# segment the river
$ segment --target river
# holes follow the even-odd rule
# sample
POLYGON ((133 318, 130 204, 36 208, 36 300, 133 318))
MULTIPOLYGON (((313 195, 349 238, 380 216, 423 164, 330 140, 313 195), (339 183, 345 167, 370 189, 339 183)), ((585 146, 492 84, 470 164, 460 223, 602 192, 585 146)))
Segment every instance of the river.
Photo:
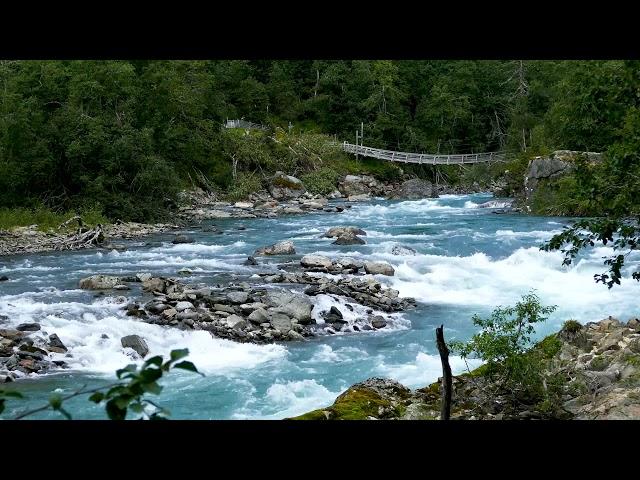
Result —
MULTIPOLYGON (((14 383, 28 397, 24 402, 8 401, 6 415, 45 402, 53 390, 65 394, 84 385, 97 385, 112 379, 115 370, 131 362, 119 343, 123 335, 138 334, 145 338, 152 354, 167 354, 173 348, 190 348, 190 358, 206 376, 202 377, 186 372, 172 372, 163 382, 165 388, 158 400, 177 419, 280 419, 331 404, 337 395, 350 385, 373 376, 391 377, 414 389, 436 380, 441 371, 434 338, 434 327, 444 323, 446 339, 468 339, 474 330, 471 320, 473 313, 488 314, 495 306, 511 304, 533 288, 545 304, 558 304, 558 309, 537 331, 538 338, 558 329, 564 320, 595 321, 612 314, 623 321, 640 314, 637 298, 637 283, 629 279, 611 290, 593 281, 593 274, 603 272, 602 257, 612 251, 607 247, 594 247, 570 267, 562 267, 562 254, 539 251, 539 245, 567 224, 567 218, 498 214, 477 205, 492 199, 489 193, 409 201, 376 200, 358 204, 340 214, 313 214, 267 219, 229 219, 212 222, 226 233, 220 235, 198 229, 187 230, 197 243, 173 245, 169 233, 129 242, 127 251, 101 251, 57 252, 0 258, 0 274, 10 278, 0 284, 0 314, 8 317, 0 327, 7 328, 25 322, 39 322, 47 333, 56 332, 70 351, 69 370, 14 383), (379 277, 382 282, 419 301, 417 309, 399 314, 391 329, 324 336, 305 341, 265 345, 241 344, 211 337, 207 331, 184 331, 146 323, 126 316, 115 295, 137 296, 136 290, 103 295, 77 289, 79 279, 96 273, 126 275, 149 272, 155 275, 175 276, 182 267, 193 271, 185 280, 222 283, 232 280, 257 281, 249 277, 262 269, 241 264, 258 247, 288 239, 296 243, 297 258, 312 252, 328 256, 348 255, 391 263, 396 271, 394 277, 379 277), (354 225, 365 229, 367 245, 337 246, 319 236, 331 226, 354 225), (397 243, 417 250, 417 255, 396 256, 390 252, 397 243)), ((82 397, 67 403, 75 418, 105 418, 103 407, 94 405, 82 397)), ((465 364, 458 358, 452 358, 454 373, 463 371, 465 364)), ((45 412, 33 418, 60 418, 55 412, 45 412)), ((261 259, 275 267, 284 257, 261 259)))

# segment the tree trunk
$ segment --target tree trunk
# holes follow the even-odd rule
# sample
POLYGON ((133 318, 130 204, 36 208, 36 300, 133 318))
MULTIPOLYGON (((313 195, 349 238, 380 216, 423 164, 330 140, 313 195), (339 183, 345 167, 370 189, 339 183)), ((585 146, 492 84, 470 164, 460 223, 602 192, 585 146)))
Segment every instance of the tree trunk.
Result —
POLYGON ((441 420, 449 420, 450 416, 452 391, 452 378, 451 369, 449 363, 449 351, 444 340, 443 329, 443 325, 436 328, 436 335, 437 345, 441 360, 443 373, 442 382, 442 393, 441 416, 441 420))

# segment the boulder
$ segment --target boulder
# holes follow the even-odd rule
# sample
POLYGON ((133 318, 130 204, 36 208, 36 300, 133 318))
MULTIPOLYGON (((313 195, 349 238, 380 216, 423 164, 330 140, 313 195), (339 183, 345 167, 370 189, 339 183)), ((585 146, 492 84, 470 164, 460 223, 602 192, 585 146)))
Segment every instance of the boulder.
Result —
POLYGON ((177 312, 182 312, 189 309, 193 309, 194 305, 190 302, 186 301, 180 301, 176 304, 175 308, 177 312))
POLYGON ((191 236, 180 234, 181 235, 176 235, 172 241, 173 244, 182 244, 193 243, 196 241, 191 236))
POLYGON ((382 186, 375 178, 365 175, 347 175, 338 185, 338 190, 345 196, 360 196, 374 194, 378 193, 381 190, 382 186))
POLYGON ((278 290, 268 292, 263 301, 268 305, 276 312, 285 314, 296 319, 301 324, 305 324, 312 323, 311 313, 313 306, 312 302, 306 295, 302 294, 278 290))
POLYGON ((121 343, 122 347, 127 348, 131 348, 142 357, 145 357, 149 351, 149 349, 144 339, 137 335, 129 335, 121 338, 121 343))
POLYGON ((564 150, 553 151, 549 156, 542 156, 536 157, 529 162, 528 168, 525 177, 524 184, 525 196, 527 203, 531 200, 538 185, 542 182, 558 178, 572 172, 575 168, 575 161, 579 155, 586 155, 587 162, 596 163, 602 161, 602 154, 594 152, 584 152, 564 150))
POLYGON ((271 179, 269 180, 268 187, 269 192, 274 199, 281 200, 296 198, 304 194, 306 190, 301 180, 295 177, 287 175, 281 171, 277 171, 271 179))
POLYGON ((249 256, 245 262, 244 261, 243 265, 248 266, 256 266, 259 264, 253 256, 249 256))
POLYGON ((385 262, 365 262, 364 266, 366 273, 371 274, 378 274, 390 276, 394 276, 394 268, 389 264, 385 262))
POLYGON ((381 316, 377 315, 379 316, 374 316, 371 321, 371 325, 376 329, 380 329, 386 327, 387 323, 385 319, 381 316))
POLYGON ((359 235, 366 236, 367 234, 364 230, 358 227, 352 226, 347 226, 345 227, 333 227, 327 230, 322 236, 328 238, 335 238, 345 234, 350 233, 355 235, 359 235))
POLYGON ((273 245, 268 246, 257 249, 254 253, 254 255, 290 255, 296 253, 294 244, 290 241, 285 241, 283 242, 279 242, 273 245))
POLYGON ((0 277, 0 281, 7 281, 10 279, 7 276, 3 275, 1 276, 0 277))
POLYGON ((262 308, 259 308, 255 310, 247 317, 250 322, 258 325, 267 322, 269 322, 269 316, 267 312, 267 311, 262 308))
POLYGON ((356 270, 360 269, 364 267, 364 262, 353 258, 347 257, 341 257, 338 261, 340 265, 342 265, 343 268, 348 269, 356 270))
POLYGON ((349 195, 347 199, 348 201, 353 202, 363 201, 367 201, 371 198, 369 194, 360 194, 358 195, 349 195))
POLYGON ((323 256, 317 255, 304 255, 300 261, 301 265, 306 268, 330 268, 333 262, 328 258, 323 256))
POLYGON ((158 291, 159 292, 165 292, 166 285, 164 280, 160 278, 156 277, 152 277, 142 282, 142 287, 143 291, 150 292, 158 291))
POLYGON ((247 324, 246 320, 238 315, 234 314, 232 314, 226 318, 226 322, 228 326, 236 330, 240 330, 244 328, 247 324))
POLYGON ((391 193, 390 198, 395 199, 403 199, 414 200, 426 198, 437 198, 438 194, 434 188, 432 183, 426 180, 416 178, 405 181, 397 189, 391 193))
POLYGON ((346 232, 338 237, 332 244, 341 245, 359 245, 366 244, 365 240, 362 239, 356 235, 350 232, 346 232))
POLYGON ((392 248, 391 253, 394 255, 416 255, 417 251, 412 248, 400 245, 394 245, 392 248))
POLYGON ((54 333, 49 336, 49 346, 55 348, 60 349, 66 352, 68 350, 67 348, 60 339, 57 334, 54 333))
POLYGON ((339 309, 334 306, 332 306, 329 311, 324 313, 323 317, 326 323, 348 323, 343 319, 343 315, 339 309))
POLYGON ((40 324, 36 323, 22 323, 17 326, 16 329, 23 332, 28 331, 32 332, 35 331, 39 331, 41 328, 40 324))
POLYGON ((243 304, 247 302, 248 298, 248 293, 244 291, 231 291, 233 292, 228 292, 226 296, 229 301, 230 302, 234 304, 243 304))
POLYGON ((94 275, 89 277, 81 279, 79 282, 79 287, 82 289, 93 290, 112 289, 119 284, 119 278, 115 276, 101 275, 94 275))
POLYGON ((284 334, 288 333, 292 328, 292 324, 291 320, 288 316, 281 313, 275 313, 271 315, 269 322, 273 328, 284 334))

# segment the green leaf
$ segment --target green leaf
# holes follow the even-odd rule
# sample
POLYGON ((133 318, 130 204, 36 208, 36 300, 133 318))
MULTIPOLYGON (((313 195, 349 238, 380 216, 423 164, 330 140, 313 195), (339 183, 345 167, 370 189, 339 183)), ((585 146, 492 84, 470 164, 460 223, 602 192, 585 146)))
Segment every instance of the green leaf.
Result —
POLYGON ((140 373, 141 381, 144 383, 152 382, 162 377, 163 373, 161 369, 150 368, 145 370, 140 373))
POLYGON ((141 413, 145 410, 144 409, 143 405, 139 402, 134 402, 136 403, 132 403, 129 407, 134 413, 141 413))
POLYGON ((111 420, 124 420, 126 417, 127 410, 119 407, 116 403, 115 399, 111 399, 113 400, 108 401, 105 408, 108 415, 111 420))
POLYGON ((116 374, 119 379, 126 373, 132 373, 137 371, 137 366, 134 364, 130 364, 125 367, 116 371, 116 374))
POLYGON ((161 394, 162 388, 157 382, 152 382, 147 384, 143 385, 144 390, 148 392, 157 395, 161 394))
POLYGON ((18 398, 24 398, 24 395, 21 393, 17 391, 2 391, 1 393, 0 391, 0 396, 18 398))
POLYGON ((173 362, 186 357, 189 353, 189 351, 186 347, 185 349, 180 349, 172 350, 170 354, 171 361, 173 362))
POLYGON ((112 400, 118 408, 122 409, 126 411, 126 410, 130 403, 132 399, 130 396, 125 396, 123 395, 112 400))
POLYGON ((100 403, 105 397, 105 394, 101 392, 94 392, 89 398, 89 400, 96 403, 100 403))
POLYGON ((159 367, 162 365, 163 356, 155 356, 145 361, 144 366, 143 368, 148 366, 151 365, 155 365, 159 367))
POLYGON ((192 362, 188 361, 184 361, 179 363, 175 364, 173 368, 182 369, 194 372, 203 376, 205 375, 198 371, 196 367, 192 362))

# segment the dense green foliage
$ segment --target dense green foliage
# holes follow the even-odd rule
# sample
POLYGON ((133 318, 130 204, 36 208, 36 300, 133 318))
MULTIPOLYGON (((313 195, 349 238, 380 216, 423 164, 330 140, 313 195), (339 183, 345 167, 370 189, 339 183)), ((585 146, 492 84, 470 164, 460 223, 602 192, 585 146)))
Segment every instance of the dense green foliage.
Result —
MULTIPOLYGON (((26 411, 16 416, 15 419, 21 419, 42 411, 51 409, 59 413, 68 419, 72 419, 71 414, 62 406, 64 401, 77 396, 91 394, 87 399, 98 404, 104 403, 108 418, 112 420, 126 420, 129 410, 143 419, 157 420, 168 418, 170 412, 148 398, 147 394, 159 395, 163 387, 157 383, 165 374, 174 369, 181 369, 200 374, 193 362, 183 360, 189 353, 188 348, 170 351, 170 357, 166 362, 161 355, 148 358, 141 366, 131 364, 115 372, 119 381, 113 384, 91 389, 83 388, 64 397, 58 394, 52 395, 46 405, 26 411)), ((25 397, 19 391, 0 389, 0 415, 4 410, 6 400, 10 398, 19 399, 25 397)))
POLYGON ((543 322, 557 307, 541 305, 538 296, 530 292, 512 307, 497 307, 487 319, 475 314, 472 319, 474 324, 481 329, 467 342, 450 342, 451 350, 465 359, 471 357, 478 358, 485 362, 483 373, 491 378, 499 390, 508 391, 520 401, 531 403, 538 403, 549 401, 548 395, 552 394, 548 387, 554 380, 546 377, 544 361, 557 353, 559 346, 557 339, 552 336, 534 346, 531 337, 535 330, 535 324, 543 322))
MULTIPOLYGON (((637 61, 458 61, 316 60, 135 61, 0 61, 0 207, 48 208, 60 213, 96 206, 110 219, 143 220, 158 218, 175 205, 178 189, 197 185, 238 198, 248 190, 247 175, 262 179, 277 170, 300 176, 314 172, 312 190, 325 192, 333 174, 367 172, 367 162, 356 165, 326 139, 352 140, 361 121, 367 146, 432 153, 459 153, 502 150, 530 153, 562 148, 607 151, 616 159, 602 168, 610 177, 628 167, 639 168, 634 156, 638 133, 637 61), (244 130, 231 131, 220 128, 227 118, 243 118, 268 125, 272 130, 245 135, 244 130)), ((397 178, 397 167, 377 166, 379 177, 397 178)), ((618 202, 634 202, 633 193, 616 189, 618 202)))

